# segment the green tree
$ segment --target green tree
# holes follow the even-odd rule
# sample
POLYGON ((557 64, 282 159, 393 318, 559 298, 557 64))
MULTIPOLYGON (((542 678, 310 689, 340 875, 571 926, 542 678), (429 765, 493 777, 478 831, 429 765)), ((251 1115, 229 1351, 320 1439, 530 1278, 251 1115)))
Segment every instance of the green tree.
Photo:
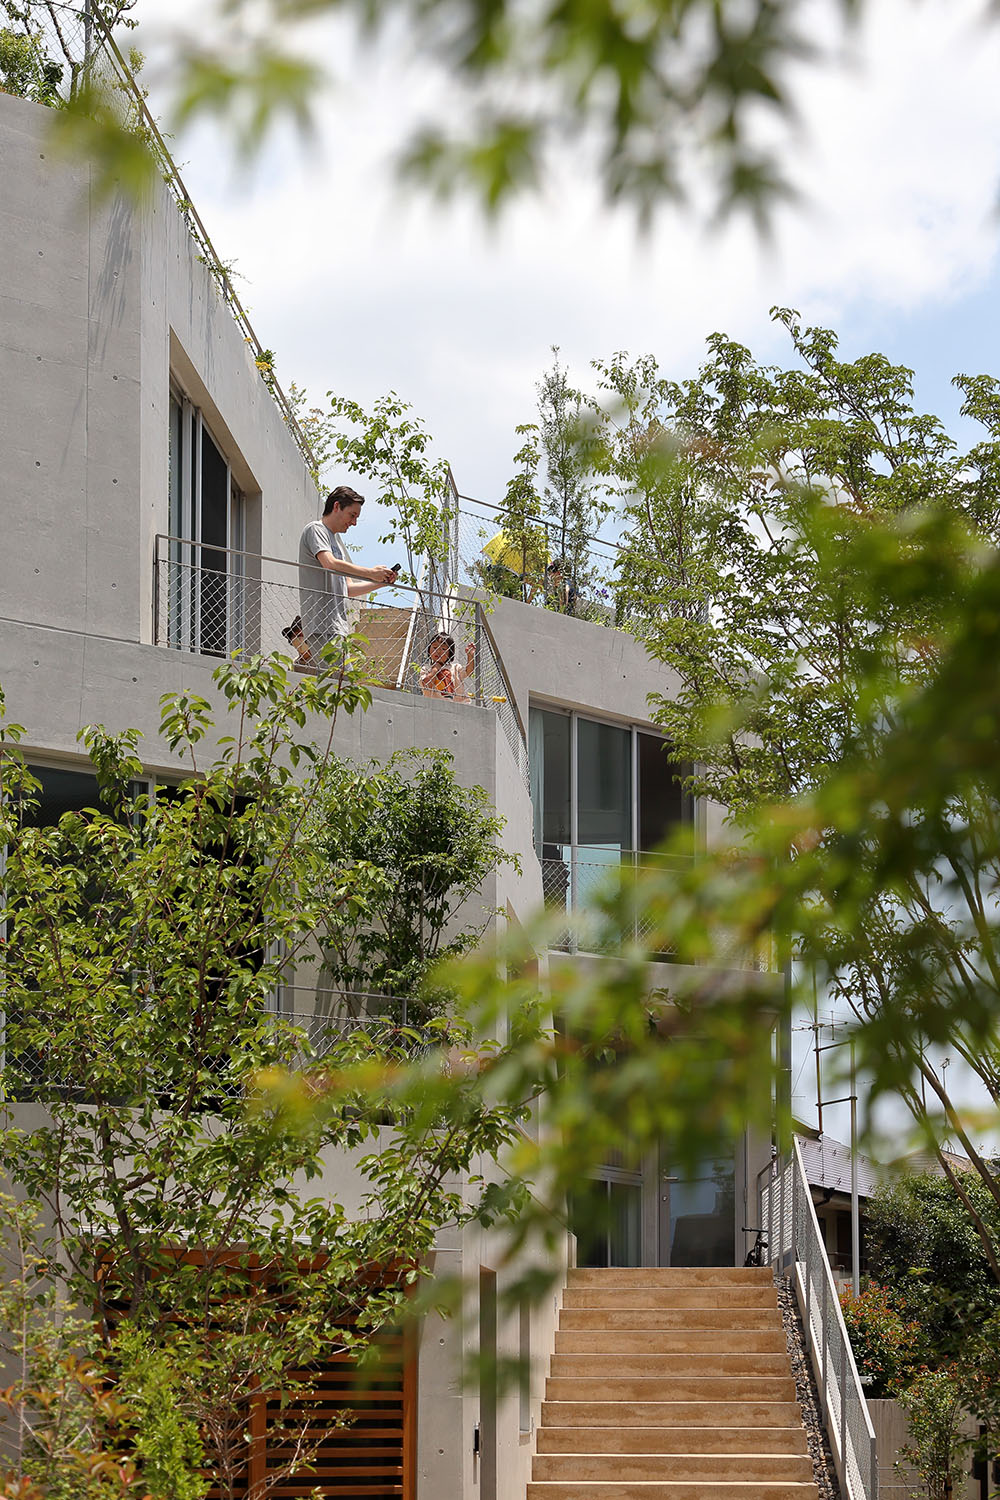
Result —
MULTIPOLYGON (((307 1470, 314 1440, 303 1416, 309 1369, 338 1349, 360 1360, 375 1356, 377 1331, 400 1320, 440 1224, 502 1213, 507 1202, 496 1188, 454 1185, 476 1156, 496 1159, 516 1133, 519 1110, 486 1102, 460 1080, 442 1131, 435 1080, 442 1063, 432 1054, 404 1085, 397 1076, 407 1042, 373 1049, 365 1039, 309 1039, 273 1009, 273 998, 335 909, 373 898, 367 870, 318 846, 316 814, 338 716, 365 708, 369 694, 349 669, 291 680, 286 662, 257 660, 221 666, 214 675, 231 733, 219 734, 208 702, 187 692, 164 699, 161 732, 177 756, 178 784, 171 792, 135 798, 130 785, 141 772, 135 733, 82 732, 103 793, 104 807, 63 815, 56 827, 27 827, 35 786, 17 753, 18 726, 4 724, 0 746, 0 840, 7 848, 2 894, 0 962, 6 1013, 2 1166, 52 1231, 53 1245, 41 1251, 53 1288, 48 1306, 86 1309, 89 1330, 70 1369, 44 1317, 51 1355, 31 1389, 57 1391, 68 1421, 101 1389, 102 1370, 118 1369, 123 1401, 142 1430, 134 1450, 150 1473, 199 1469, 193 1438, 221 1495, 243 1494, 248 1452, 248 1409, 258 1391, 282 1392, 283 1472, 307 1470), (337 1201, 309 1194, 327 1152, 360 1149, 361 1210, 351 1218, 337 1201), (324 1094, 323 1119, 297 1117, 286 1092, 260 1093, 260 1082, 290 1068, 308 1095, 324 1094), (336 1069, 360 1056, 367 1060, 363 1087, 339 1088, 336 1069), (149 1382, 166 1382, 170 1403, 155 1396, 149 1382), (187 1425, 169 1426, 171 1403, 187 1425), (22 1118, 25 1101, 45 1106, 22 1118)), ((40 1358, 21 1321, 7 1336, 37 1363, 40 1358)), ((462 1029, 440 1022, 436 1035, 460 1046, 462 1029)), ((83 1453, 106 1451, 97 1431, 83 1453)))
POLYGON ((900 1462, 916 1470, 923 1485, 922 1494, 929 1500, 950 1500, 964 1473, 964 1459, 970 1445, 959 1429, 963 1416, 959 1386, 953 1369, 923 1372, 899 1398, 908 1418, 910 1432, 909 1441, 900 1449, 900 1462))
MULTIPOLYGON (((695 378, 679 383, 661 378, 653 361, 617 359, 598 367, 607 415, 604 466, 608 487, 627 501, 621 591, 624 612, 639 619, 650 652, 678 674, 680 690, 657 704, 657 716, 682 759, 698 766, 693 789, 717 802, 783 865, 797 904, 787 919, 802 938, 797 952, 859 1020, 883 1030, 879 1066, 925 1129, 930 1125, 917 1079, 971 1157, 990 1196, 1000 1203, 996 1181, 958 1116, 922 1041, 946 1042, 973 1068, 993 1101, 1000 1101, 996 1015, 998 963, 990 894, 998 874, 995 786, 940 758, 932 762, 951 786, 930 804, 916 787, 889 879, 874 785, 923 691, 934 692, 972 588, 996 545, 1000 472, 997 384, 987 377, 957 377, 966 397, 964 411, 986 427, 984 438, 962 453, 937 420, 912 409, 912 374, 876 354, 845 362, 828 330, 803 328, 793 312, 778 310, 798 361, 789 369, 760 366, 747 349, 717 334, 709 340, 709 358, 695 378), (848 845, 857 905, 845 905, 843 874, 848 845), (798 816, 808 821, 808 851, 795 843, 798 816)), ((995 1230, 978 1220, 994 1274, 1000 1276, 995 1230)), ((942 1154, 954 1191, 976 1218, 974 1206, 942 1154)))
POLYGON ((430 593, 442 592, 450 580, 446 568, 442 577, 440 564, 447 564, 454 489, 448 462, 426 456, 431 438, 410 405, 393 392, 377 400, 369 413, 355 401, 329 392, 329 410, 312 409, 307 423, 311 442, 327 463, 336 460, 377 485, 376 499, 389 510, 392 520, 379 542, 388 545, 401 541, 406 548, 408 580, 419 585, 421 560, 427 559, 431 566, 430 593))
MULTIPOLYGON (((906 1174, 876 1192, 868 1202, 868 1249, 870 1273, 887 1291, 895 1305, 906 1317, 920 1321, 922 1362, 935 1367, 964 1356, 976 1331, 1000 1309, 1000 1292, 975 1222, 945 1178, 906 1174)), ((1000 1214, 986 1186, 973 1174, 966 1174, 965 1193, 973 1200, 979 1220, 987 1222, 995 1238, 1000 1232, 1000 1214)))
POLYGON ((841 1295, 841 1307, 859 1372, 866 1385, 868 1398, 879 1399, 891 1396, 905 1384, 915 1365, 920 1363, 925 1346, 921 1324, 913 1318, 908 1318, 899 1311, 888 1288, 870 1278, 856 1297, 848 1287, 841 1295))
POLYGON ((364 888, 352 904, 333 908, 321 931, 325 973, 350 1005, 352 995, 363 1008, 369 994, 389 997, 393 1017, 417 1023, 446 1004, 447 994, 426 987, 434 965, 471 950, 482 937, 494 911, 482 906, 459 926, 455 920, 491 876, 517 859, 504 851, 500 839, 503 825, 481 788, 463 789, 456 781, 449 752, 412 750, 398 751, 383 765, 331 767, 316 806, 318 847, 329 861, 334 879, 363 870, 364 888), (400 1001, 408 1007, 405 1019, 399 1011, 400 1001))

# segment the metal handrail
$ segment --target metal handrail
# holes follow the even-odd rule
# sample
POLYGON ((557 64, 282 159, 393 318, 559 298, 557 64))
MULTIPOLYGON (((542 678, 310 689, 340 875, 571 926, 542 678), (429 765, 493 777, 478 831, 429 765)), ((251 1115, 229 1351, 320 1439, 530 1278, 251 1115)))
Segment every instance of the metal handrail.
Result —
MULTIPOLYGON (((305 564, 316 577, 317 587, 302 587, 298 563, 251 551, 160 533, 154 538, 153 643, 202 654, 227 657, 237 650, 253 654, 288 654, 280 636, 290 643, 297 616, 305 651, 294 664, 296 670, 314 670, 315 630, 322 629, 314 611, 327 608, 327 570, 305 564), (311 611, 315 618, 303 626, 301 618, 311 611)), ((462 677, 463 691, 455 697, 492 711, 500 722, 521 777, 528 782, 527 737, 511 684, 481 602, 467 593, 436 593, 418 585, 394 583, 386 588, 391 598, 356 602, 362 627, 357 634, 374 684, 419 692, 421 684, 406 673, 420 670, 410 658, 419 619, 422 647, 429 647, 430 633, 443 629, 476 648, 474 674, 462 677), (391 603, 392 593, 408 596, 391 603)))
MULTIPOLYGON (((253 550, 219 546, 213 543, 167 533, 156 533, 155 538, 155 561, 170 560, 167 556, 162 554, 161 543, 173 543, 227 556, 247 557, 258 563, 265 562, 292 569, 307 567, 319 577, 325 576, 326 570, 321 565, 305 564, 253 550)), ((422 596, 452 600, 466 604, 476 602, 463 595, 436 590, 397 581, 389 586, 395 591, 403 591, 422 596)))
POLYGON ((808 1182, 799 1142, 795 1137, 789 1157, 771 1162, 758 1176, 760 1223, 767 1226, 770 1261, 776 1270, 791 1277, 804 1324, 806 1342, 818 1386, 824 1419, 842 1492, 847 1500, 878 1500, 878 1466, 875 1434, 808 1182))
MULTIPOLYGON (((622 547, 620 543, 587 533, 580 538, 590 546, 607 548, 612 555, 625 556, 630 555, 628 549, 622 547)), ((493 512, 502 518, 506 508, 495 503, 482 500, 459 492, 456 486, 454 498, 458 503, 465 502, 493 512)), ((526 523, 539 524, 550 528, 559 529, 558 523, 552 517, 537 513, 525 512, 522 518, 526 523)))

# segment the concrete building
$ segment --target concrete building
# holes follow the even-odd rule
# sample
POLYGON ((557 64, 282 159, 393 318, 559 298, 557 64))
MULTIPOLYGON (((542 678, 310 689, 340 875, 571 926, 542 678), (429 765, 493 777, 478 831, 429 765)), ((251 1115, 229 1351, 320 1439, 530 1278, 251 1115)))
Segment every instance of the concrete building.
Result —
MULTIPOLYGON (((170 776, 177 769, 157 730, 161 694, 184 687, 213 698, 212 671, 232 648, 289 651, 280 634, 298 609, 294 562, 300 530, 317 514, 317 495, 299 448, 172 195, 160 185, 147 207, 92 199, 89 167, 52 156, 46 108, 0 94, 0 491, 4 538, 0 553, 0 676, 10 716, 27 727, 25 754, 42 779, 47 816, 93 801, 93 784, 76 738, 82 724, 140 728, 147 775, 170 776)), ((547 899, 580 905, 606 868, 655 843, 679 819, 707 829, 709 813, 680 797, 646 706, 649 691, 669 694, 675 684, 631 636, 531 605, 504 599, 487 618, 466 601, 397 599, 377 617, 387 623, 369 712, 344 721, 335 748, 347 757, 382 759, 401 746, 446 747, 463 784, 482 786, 505 819, 505 844, 521 858, 521 873, 503 870, 480 900, 522 923, 547 899), (443 620, 461 642, 475 638, 481 678, 472 704, 424 697, 405 671, 416 640, 443 620)), ((440 1238, 438 1264, 480 1274, 479 1325, 425 1324, 418 1362, 415 1493, 423 1500, 523 1500, 555 1306, 497 1327, 495 1293, 511 1273, 492 1234, 471 1230, 440 1238), (531 1353, 537 1374, 527 1398, 514 1393, 485 1410, 479 1393, 459 1387, 456 1371, 460 1345, 481 1336, 505 1354, 531 1353)), ((600 1233, 580 1236, 579 1262, 591 1265, 740 1265, 757 1212, 754 1185, 770 1144, 745 1136, 727 1156, 684 1176, 674 1169, 667 1143, 640 1163, 611 1160, 581 1191, 573 1228, 582 1229, 596 1196, 609 1208, 600 1233)), ((324 1188, 350 1197, 351 1163, 331 1160, 324 1188)), ((608 959, 566 949, 539 960, 584 965, 608 959)))

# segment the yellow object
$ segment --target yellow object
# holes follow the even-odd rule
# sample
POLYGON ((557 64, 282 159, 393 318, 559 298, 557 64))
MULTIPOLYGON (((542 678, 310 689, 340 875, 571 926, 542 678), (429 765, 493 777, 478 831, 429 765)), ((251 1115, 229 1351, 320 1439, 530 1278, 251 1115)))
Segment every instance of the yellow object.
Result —
POLYGON ((492 562, 509 570, 518 575, 541 575, 550 560, 550 555, 542 532, 529 530, 524 539, 526 544, 523 548, 521 543, 508 537, 504 531, 500 531, 483 546, 482 551, 492 562))

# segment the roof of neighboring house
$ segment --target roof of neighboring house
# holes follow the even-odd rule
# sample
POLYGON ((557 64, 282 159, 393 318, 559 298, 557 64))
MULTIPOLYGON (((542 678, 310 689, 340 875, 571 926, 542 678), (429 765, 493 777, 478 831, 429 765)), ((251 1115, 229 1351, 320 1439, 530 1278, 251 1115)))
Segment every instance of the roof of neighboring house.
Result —
MULTIPOLYGON (((851 1147, 826 1136, 811 1138, 799 1135, 798 1140, 809 1185, 846 1194, 851 1193, 851 1147)), ((859 1153, 857 1157, 858 1196, 868 1198, 885 1178, 886 1170, 883 1166, 859 1153)))
MULTIPOLYGON (((929 1151, 915 1151, 894 1161, 891 1166, 894 1172, 908 1172, 912 1174, 930 1174, 936 1176, 944 1176, 944 1169, 937 1155, 929 1151)), ((965 1172, 973 1170, 972 1163, 965 1155, 942 1149, 941 1154, 954 1170, 965 1172)))

